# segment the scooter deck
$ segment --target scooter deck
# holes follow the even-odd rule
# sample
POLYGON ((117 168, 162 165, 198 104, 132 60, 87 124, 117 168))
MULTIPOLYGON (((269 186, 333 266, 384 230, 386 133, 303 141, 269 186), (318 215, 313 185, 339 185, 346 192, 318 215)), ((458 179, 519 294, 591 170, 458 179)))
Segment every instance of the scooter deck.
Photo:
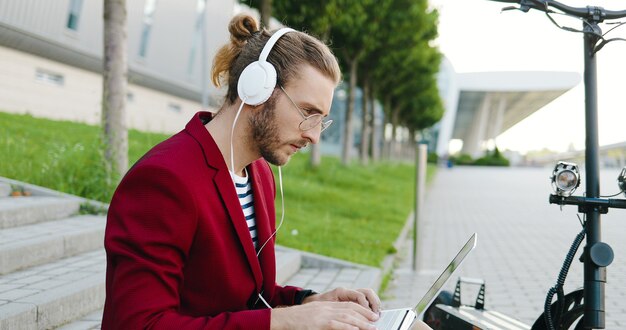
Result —
POLYGON ((467 329, 476 330, 498 329, 511 330, 528 330, 532 327, 510 317, 494 311, 482 310, 467 306, 454 307, 437 303, 433 310, 433 316, 437 324, 428 324, 435 330, 463 330, 467 329))

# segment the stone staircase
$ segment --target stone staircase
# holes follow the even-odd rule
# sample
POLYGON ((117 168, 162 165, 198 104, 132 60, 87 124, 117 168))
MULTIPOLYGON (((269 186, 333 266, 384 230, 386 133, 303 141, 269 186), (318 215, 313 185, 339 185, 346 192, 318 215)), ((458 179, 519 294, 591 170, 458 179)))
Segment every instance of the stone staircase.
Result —
MULTIPOLYGON (((0 177, 0 329, 99 329, 105 296, 105 277, 106 261, 103 245, 103 240, 106 217, 102 215, 80 214, 81 206, 90 205, 89 209, 106 209, 106 205, 44 188, 0 177), (21 187, 29 196, 11 197, 12 187, 21 187)), ((277 247, 277 282, 284 285, 294 285, 304 287, 320 292, 339 286, 354 288, 364 287, 379 288, 382 277, 382 270, 282 247, 277 247)))

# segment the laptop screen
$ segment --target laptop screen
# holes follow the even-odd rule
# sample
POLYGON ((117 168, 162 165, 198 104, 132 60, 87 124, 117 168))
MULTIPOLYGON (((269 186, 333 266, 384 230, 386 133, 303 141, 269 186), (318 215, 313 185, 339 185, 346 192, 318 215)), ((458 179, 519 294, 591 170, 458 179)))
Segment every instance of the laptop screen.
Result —
POLYGON ((437 279, 419 302, 415 308, 416 314, 419 315, 426 309, 435 298, 438 293, 443 286, 454 272, 460 265, 463 260, 476 245, 477 235, 478 234, 474 233, 453 259, 442 273, 437 279))

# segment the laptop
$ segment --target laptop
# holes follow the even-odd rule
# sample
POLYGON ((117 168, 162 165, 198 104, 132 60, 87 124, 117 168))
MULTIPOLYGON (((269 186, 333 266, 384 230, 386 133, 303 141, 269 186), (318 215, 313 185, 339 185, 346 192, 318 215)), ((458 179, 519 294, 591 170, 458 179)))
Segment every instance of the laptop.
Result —
POLYGON ((408 308, 385 310, 381 312, 380 318, 375 324, 376 328, 382 330, 405 330, 410 328, 415 320, 422 317, 424 312, 434 300, 441 289, 469 253, 469 252, 475 248, 478 234, 474 233, 465 244, 421 299, 414 308, 408 308))

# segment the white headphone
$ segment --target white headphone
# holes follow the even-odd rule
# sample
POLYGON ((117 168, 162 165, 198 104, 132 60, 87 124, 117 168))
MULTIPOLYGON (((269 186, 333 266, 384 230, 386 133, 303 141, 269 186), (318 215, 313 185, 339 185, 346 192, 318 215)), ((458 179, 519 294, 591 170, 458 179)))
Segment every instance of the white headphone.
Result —
POLYGON ((271 95, 276 85, 277 75, 275 67, 270 63, 266 61, 269 54, 274 45, 281 36, 294 30, 290 28, 282 28, 274 33, 267 42, 259 56, 259 60, 252 63, 245 67, 240 75, 237 88, 239 98, 246 104, 254 106, 261 104, 267 101, 271 95))

